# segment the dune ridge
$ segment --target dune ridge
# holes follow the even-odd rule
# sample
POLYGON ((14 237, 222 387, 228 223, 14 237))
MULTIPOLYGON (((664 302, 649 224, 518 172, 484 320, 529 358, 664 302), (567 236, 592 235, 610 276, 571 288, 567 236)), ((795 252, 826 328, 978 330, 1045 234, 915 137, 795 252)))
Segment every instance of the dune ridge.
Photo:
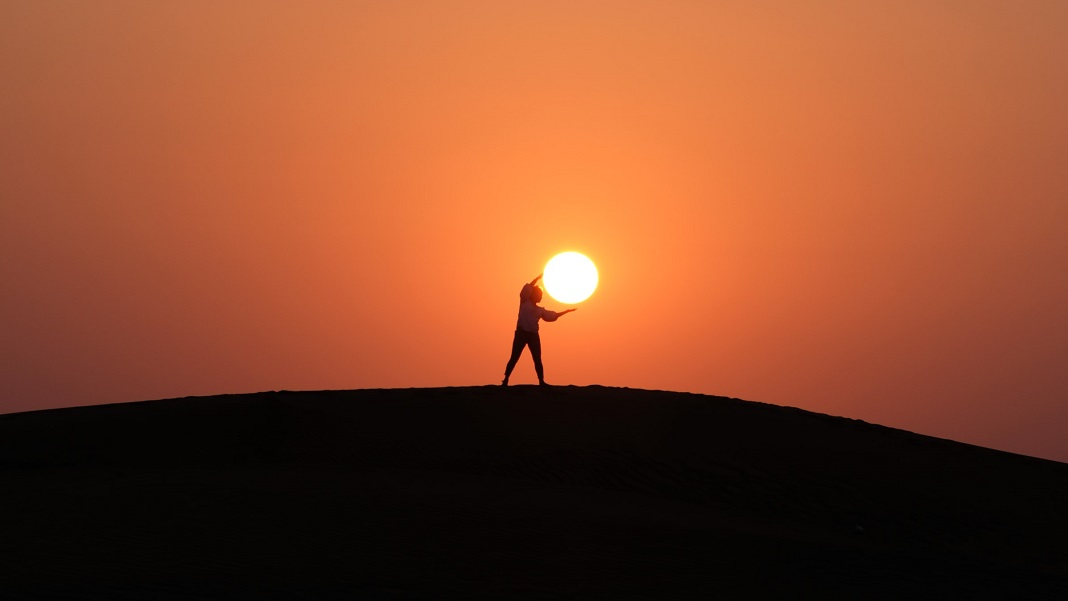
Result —
POLYGON ((709 598, 793 598, 805 594, 845 594, 865 598, 1068 598, 1068 516, 1068 465, 795 409, 706 395, 601 387, 488 387, 256 393, 63 409, 0 416, 0 471, 2 475, 6 598, 435 598, 709 598))

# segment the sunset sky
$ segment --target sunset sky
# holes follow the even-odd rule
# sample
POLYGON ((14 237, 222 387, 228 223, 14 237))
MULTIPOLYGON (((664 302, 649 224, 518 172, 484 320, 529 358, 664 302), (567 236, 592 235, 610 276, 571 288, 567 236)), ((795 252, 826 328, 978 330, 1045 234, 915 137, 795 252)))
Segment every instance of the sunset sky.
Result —
MULTIPOLYGON (((1068 462, 1068 50, 1068 1, 1005 0, 538 2, 0 1, 0 412, 185 396, 257 391, 477 385, 499 383, 510 348, 520 290, 557 251, 578 250, 597 262, 601 286, 575 313, 541 327, 549 382, 690 391, 797 407, 1068 462)), ((527 353, 512 376, 513 385, 537 382, 527 353)))

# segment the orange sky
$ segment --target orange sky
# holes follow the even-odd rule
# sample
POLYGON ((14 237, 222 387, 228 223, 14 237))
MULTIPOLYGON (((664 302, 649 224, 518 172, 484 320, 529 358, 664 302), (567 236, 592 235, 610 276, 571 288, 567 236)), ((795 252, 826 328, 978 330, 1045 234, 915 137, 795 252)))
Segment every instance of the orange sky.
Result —
MULTIPOLYGON (((1062 1, 554 2, 13 2, 0 0, 0 245, 1 411, 260 390, 471 385, 499 382, 509 350, 519 290, 559 250, 581 250, 599 264, 601 287, 577 312, 542 328, 548 381, 560 384, 597 384, 700 392, 793 406, 1068 462, 1068 122, 1068 3, 1062 1)), ((529 355, 523 355, 512 383, 535 382, 529 355)))

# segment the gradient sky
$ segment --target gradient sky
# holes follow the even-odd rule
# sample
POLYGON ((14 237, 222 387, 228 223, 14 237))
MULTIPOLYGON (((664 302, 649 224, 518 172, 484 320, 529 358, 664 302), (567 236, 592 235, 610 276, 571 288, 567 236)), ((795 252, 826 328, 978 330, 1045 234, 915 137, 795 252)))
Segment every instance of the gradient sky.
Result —
MULTIPOLYGON (((840 415, 1005 450, 1068 461, 1068 26, 1068 2, 955 0, 724 2, 285 2, 0 0, 0 412, 183 396, 271 390, 476 385, 499 382, 509 350, 520 288, 558 251, 584 251, 601 269, 601 287, 576 313, 542 327, 548 381, 560 384, 600 384, 725 395, 840 415)), ((536 382, 529 355, 523 355, 512 383, 536 382)))

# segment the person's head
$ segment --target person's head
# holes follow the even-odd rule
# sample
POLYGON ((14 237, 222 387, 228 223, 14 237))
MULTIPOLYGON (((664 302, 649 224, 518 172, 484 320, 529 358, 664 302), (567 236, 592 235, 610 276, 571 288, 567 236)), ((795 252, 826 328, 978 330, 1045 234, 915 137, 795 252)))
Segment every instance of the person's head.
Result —
POLYGON ((543 292, 540 287, 534 286, 531 292, 531 299, 535 304, 540 303, 543 297, 543 292))

